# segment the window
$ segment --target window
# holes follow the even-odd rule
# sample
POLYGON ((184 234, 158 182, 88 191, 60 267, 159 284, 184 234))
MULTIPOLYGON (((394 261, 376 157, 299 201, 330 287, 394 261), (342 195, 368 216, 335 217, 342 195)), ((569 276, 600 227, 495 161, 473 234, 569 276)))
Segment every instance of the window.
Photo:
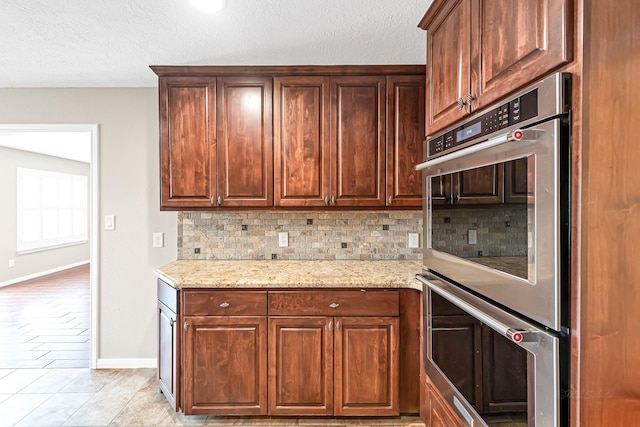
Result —
POLYGON ((17 168, 17 251, 21 253, 86 242, 88 238, 88 194, 87 176, 84 176, 22 168, 17 168))

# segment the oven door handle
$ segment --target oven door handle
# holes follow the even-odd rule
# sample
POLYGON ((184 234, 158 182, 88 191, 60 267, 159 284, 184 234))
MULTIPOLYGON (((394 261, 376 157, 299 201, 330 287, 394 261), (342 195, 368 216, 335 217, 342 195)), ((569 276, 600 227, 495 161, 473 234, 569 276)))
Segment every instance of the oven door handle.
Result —
POLYGON ((514 343, 519 344, 523 342, 536 341, 540 339, 537 332, 543 332, 520 322, 516 325, 509 325, 488 313, 487 309, 480 309, 475 305, 464 298, 455 294, 464 291, 452 292, 456 288, 438 279, 434 279, 417 274, 416 278, 430 289, 460 308, 514 343))
POLYGON ((525 142, 533 142, 539 139, 543 131, 539 129, 517 129, 512 131, 487 140, 485 141, 440 157, 426 161, 415 166, 415 170, 419 171, 428 170, 435 166, 440 165, 446 162, 468 156, 477 152, 491 148, 505 143, 514 141, 525 142))

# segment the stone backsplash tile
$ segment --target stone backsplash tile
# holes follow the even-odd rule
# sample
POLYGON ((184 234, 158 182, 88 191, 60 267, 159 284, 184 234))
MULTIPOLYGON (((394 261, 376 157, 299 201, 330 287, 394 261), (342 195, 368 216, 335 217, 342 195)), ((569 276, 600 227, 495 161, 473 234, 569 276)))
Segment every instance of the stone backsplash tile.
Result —
POLYGON ((422 260, 422 233, 423 223, 422 210, 407 211, 303 211, 272 212, 264 211, 238 212, 178 212, 178 258, 183 260, 204 259, 248 259, 325 260, 422 260), (420 248, 407 248, 408 232, 420 233, 420 248), (278 234, 281 230, 289 233, 288 247, 278 247, 278 234))
POLYGON ((432 243, 433 247, 463 257, 476 257, 481 251, 483 256, 523 256, 528 254, 522 252, 527 246, 527 206, 523 204, 505 205, 490 208, 448 209, 438 209, 433 211, 433 224, 432 243), (468 245, 468 229, 475 229, 477 233, 477 244, 468 245), (448 222, 444 220, 448 217, 448 222))

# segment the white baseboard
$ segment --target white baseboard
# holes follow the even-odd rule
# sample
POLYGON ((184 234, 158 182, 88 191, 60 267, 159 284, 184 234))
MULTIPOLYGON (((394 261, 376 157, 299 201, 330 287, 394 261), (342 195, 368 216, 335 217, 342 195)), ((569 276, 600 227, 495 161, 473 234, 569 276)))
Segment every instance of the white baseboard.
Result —
POLYGON ((90 263, 90 260, 85 260, 79 262, 47 270, 13 279, 7 280, 9 281, 0 282, 0 287, 2 287, 14 284, 33 279, 55 273, 90 263))
POLYGON ((126 369, 149 368, 157 368, 157 359, 153 358, 143 359, 128 358, 126 359, 97 359, 97 369, 126 369))

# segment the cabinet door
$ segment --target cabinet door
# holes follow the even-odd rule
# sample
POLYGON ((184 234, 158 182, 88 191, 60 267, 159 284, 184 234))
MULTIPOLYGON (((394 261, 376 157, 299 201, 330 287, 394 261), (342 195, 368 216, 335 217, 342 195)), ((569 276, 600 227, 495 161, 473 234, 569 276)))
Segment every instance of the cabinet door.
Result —
POLYGON ((399 370, 399 337, 398 328, 399 320, 395 317, 337 317, 334 332, 335 341, 334 350, 334 396, 336 416, 391 416, 399 414, 398 390, 399 370))
POLYGON ((482 402, 482 388, 478 386, 482 380, 482 338, 480 322, 468 315, 448 315, 446 316, 433 316, 432 343, 432 356, 435 362, 461 393, 476 409, 481 410, 482 402))
POLYGON ((161 208, 173 208, 182 209, 202 207, 211 207, 216 196, 215 179, 216 156, 215 137, 216 133, 215 116, 216 79, 208 77, 162 77, 159 82, 161 182, 161 208))
POLYGON ((478 99, 471 104, 475 110, 492 103, 499 98, 541 77, 572 59, 572 30, 570 26, 573 11, 570 0, 535 0, 514 2, 510 0, 475 0, 473 4, 472 18, 473 62, 472 69, 477 70, 473 75, 472 87, 473 95, 478 99))
POLYGON ((482 329, 483 341, 483 412, 487 413, 510 412, 527 412, 527 371, 528 353, 488 327, 483 325, 482 329))
POLYGON ((332 111, 331 116, 331 177, 332 185, 331 203, 343 207, 377 207, 385 206, 385 142, 386 138, 385 121, 386 112, 385 95, 385 78, 381 76, 350 76, 331 78, 332 111))
POLYGON ((415 166, 423 161, 423 142, 425 135, 424 117, 425 85, 423 76, 391 76, 387 78, 388 100, 387 179, 387 206, 422 207, 422 173, 415 170, 415 166))
POLYGON ((522 158, 505 163, 505 203, 532 203, 534 198, 533 178, 534 172, 534 165, 535 157, 531 156, 528 158, 522 158))
POLYGON ((327 77, 311 77, 279 77, 274 79, 274 154, 275 174, 274 179, 275 205, 292 207, 326 206, 329 202, 329 114, 330 108, 329 81, 327 77))
POLYGON ((184 321, 188 324, 184 337, 184 402, 183 409, 185 414, 218 415, 263 415, 267 413, 267 317, 249 316, 185 316, 184 321))
POLYGON ((272 129, 272 78, 258 77, 220 77, 218 81, 217 103, 218 107, 218 172, 217 176, 218 188, 218 199, 220 207, 267 207, 273 205, 273 156, 272 129))
POLYGON ((177 314, 162 303, 158 301, 158 336, 159 340, 158 355, 158 380, 160 389, 167 399, 174 410, 178 410, 179 404, 178 360, 179 354, 177 327, 177 314))
POLYGON ((325 317, 270 317, 269 322, 269 415, 333 415, 333 341, 332 337, 333 319, 325 317))
POLYGON ((446 174, 448 175, 443 175, 429 178, 427 178, 431 180, 431 200, 434 205, 451 205, 453 202, 451 195, 452 187, 452 178, 451 174, 446 174))
POLYGON ((496 164, 457 173, 453 174, 454 198, 454 203, 461 204, 496 204, 504 202, 504 168, 503 164, 496 164))
POLYGON ((426 85, 427 89, 426 115, 427 135, 431 135, 436 131, 442 129, 467 115, 470 111, 468 105, 459 105, 459 100, 465 100, 470 88, 471 77, 470 62, 471 1, 462 0, 440 2, 440 10, 434 10, 433 18, 423 26, 427 33, 426 85))
POLYGON ((426 412, 427 416, 427 425, 431 427, 462 427, 464 424, 455 416, 452 408, 447 405, 438 392, 430 383, 427 383, 427 408, 426 412))

